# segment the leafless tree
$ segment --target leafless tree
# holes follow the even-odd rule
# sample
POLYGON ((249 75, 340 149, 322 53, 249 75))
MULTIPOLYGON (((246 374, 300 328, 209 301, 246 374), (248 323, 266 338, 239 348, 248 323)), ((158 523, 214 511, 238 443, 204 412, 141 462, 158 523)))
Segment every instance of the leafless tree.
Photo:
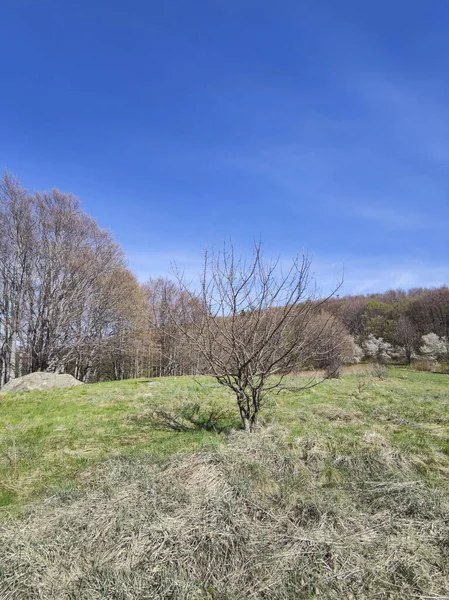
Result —
POLYGON ((1 354, 0 373, 0 387, 10 379, 20 374, 20 366, 17 362, 17 355, 20 347, 23 343, 23 334, 22 323, 25 307, 25 296, 29 285, 34 237, 34 225, 31 205, 26 190, 22 189, 17 179, 7 172, 0 182, 0 350, 1 354))
POLYGON ((408 365, 411 364, 412 358, 414 351, 418 349, 420 340, 420 336, 418 330, 409 318, 405 315, 401 315, 396 323, 394 338, 395 343, 402 348, 408 365))
MULTIPOLYGON (((204 268, 198 289, 186 283, 182 275, 178 273, 178 284, 182 292, 178 311, 170 314, 178 332, 201 357, 206 370, 221 384, 231 389, 235 394, 243 426, 248 433, 256 428, 259 413, 269 397, 285 388, 285 376, 298 366, 311 364, 316 357, 318 341, 326 330, 327 320, 317 317, 327 298, 318 300, 316 290, 311 288, 310 263, 308 256, 296 257, 284 271, 279 260, 265 262, 258 242, 249 261, 236 257, 232 244, 217 253, 205 253, 204 268), (193 299, 202 307, 201 311, 191 312, 193 299)), ((299 380, 297 387, 302 389, 316 384, 316 380, 299 380)))
POLYGON ((170 321, 170 314, 176 310, 176 305, 179 294, 179 289, 174 282, 164 278, 150 278, 144 286, 144 291, 147 302, 147 324, 149 336, 151 343, 151 369, 154 374, 160 376, 179 374, 178 369, 181 359, 179 352, 181 344, 173 337, 171 330, 173 325, 170 321))
POLYGON ((38 193, 33 199, 36 217, 37 239, 34 251, 35 258, 32 282, 29 292, 29 330, 32 370, 62 370, 73 357, 80 345, 94 337, 98 330, 110 316, 109 307, 105 301, 110 299, 103 291, 113 270, 124 265, 123 253, 113 241, 108 233, 100 229, 95 221, 81 210, 79 201, 72 195, 53 190, 49 192, 38 193))
MULTIPOLYGON (((322 308, 319 312, 311 317, 312 330, 321 332, 311 342, 308 353, 310 363, 308 366, 323 369, 327 378, 340 378, 341 368, 344 362, 350 357, 353 345, 350 340, 347 329, 339 318, 322 308)), ((297 334, 301 336, 301 330, 297 334)))
POLYGON ((74 196, 55 190, 32 195, 22 188, 16 178, 7 173, 0 182, 0 387, 11 378, 38 370, 63 371, 72 373, 81 380, 96 380, 106 373, 106 377, 123 378, 141 372, 138 367, 140 346, 136 343, 144 309, 144 297, 139 283, 126 267, 124 254, 108 232, 100 229, 96 221, 83 211, 78 200, 74 196))
POLYGON ((173 322, 185 317, 187 313, 190 319, 195 319, 201 310, 198 299, 187 294, 175 282, 165 278, 150 278, 143 287, 147 303, 147 325, 150 344, 151 370, 152 374, 160 376, 173 375, 192 374, 199 371, 198 354, 192 351, 192 347, 186 342, 186 338, 177 336, 173 322))

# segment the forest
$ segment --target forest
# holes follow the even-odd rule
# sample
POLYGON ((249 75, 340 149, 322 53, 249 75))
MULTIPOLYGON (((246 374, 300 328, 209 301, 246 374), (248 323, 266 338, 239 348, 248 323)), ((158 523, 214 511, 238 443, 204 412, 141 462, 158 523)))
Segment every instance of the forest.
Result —
MULTIPOLYGON (((211 307, 176 278, 151 278, 142 284, 128 268, 125 254, 110 233, 100 228, 96 221, 84 212, 78 199, 57 189, 30 194, 13 174, 6 173, 0 183, 0 387, 13 378, 37 371, 68 373, 85 382, 134 378, 207 373, 211 366, 189 335, 179 336, 179 325, 188 310, 190 324, 194 326, 211 307)), ((303 339, 302 347, 307 346, 307 352, 295 352, 293 369, 323 369, 331 376, 338 375, 340 365, 368 361, 413 365, 424 370, 446 369, 449 361, 449 288, 444 286, 436 289, 391 290, 376 294, 322 298, 299 293, 294 299, 296 318, 290 320, 279 343, 288 344, 290 339, 303 339), (306 306, 314 306, 306 328, 302 316, 306 306)), ((287 307, 274 303, 258 306, 257 311, 281 311, 287 307)), ((240 320, 246 323, 250 317, 241 313, 240 320)), ((306 285, 307 272, 301 272, 306 285)))

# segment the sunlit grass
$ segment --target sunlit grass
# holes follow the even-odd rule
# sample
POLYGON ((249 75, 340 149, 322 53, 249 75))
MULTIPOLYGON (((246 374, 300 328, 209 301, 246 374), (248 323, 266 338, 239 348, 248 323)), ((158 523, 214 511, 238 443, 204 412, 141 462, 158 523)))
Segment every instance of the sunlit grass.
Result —
MULTIPOLYGON (((156 426, 147 416, 152 407, 162 407, 168 410, 190 402, 228 406, 226 428, 239 427, 239 419, 232 395, 209 378, 176 377, 153 380, 133 380, 81 386, 69 389, 11 394, 0 394, 0 504, 4 513, 19 511, 21 507, 41 496, 51 494, 53 490, 81 483, 86 468, 111 456, 145 454, 163 456, 195 450, 213 443, 221 443, 224 433, 200 430, 178 432, 156 426)), ((312 389, 300 392, 290 391, 273 398, 262 415, 266 422, 278 422, 289 429, 292 438, 317 435, 330 441, 337 453, 354 456, 360 453, 370 435, 374 435, 392 450, 408 454, 420 462, 424 475, 437 479, 448 474, 449 464, 449 381, 447 376, 404 369, 391 369, 391 377, 383 380, 363 374, 345 376, 338 380, 330 380, 312 389)))

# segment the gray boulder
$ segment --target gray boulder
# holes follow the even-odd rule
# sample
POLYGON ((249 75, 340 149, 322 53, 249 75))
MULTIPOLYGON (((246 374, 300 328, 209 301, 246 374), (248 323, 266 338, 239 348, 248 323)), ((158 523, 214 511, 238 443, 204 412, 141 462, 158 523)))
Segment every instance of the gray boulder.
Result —
POLYGON ((43 391, 48 389, 63 388, 67 388, 79 385, 82 385, 82 383, 69 374, 59 374, 47 372, 36 372, 18 378, 12 379, 0 389, 1 392, 37 391, 43 391))

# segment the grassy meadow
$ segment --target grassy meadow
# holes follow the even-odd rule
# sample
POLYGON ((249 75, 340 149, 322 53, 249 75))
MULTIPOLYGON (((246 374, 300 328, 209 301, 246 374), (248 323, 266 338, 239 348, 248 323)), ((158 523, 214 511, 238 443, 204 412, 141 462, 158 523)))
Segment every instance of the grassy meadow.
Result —
POLYGON ((193 379, 185 377, 100 383, 62 390, 0 394, 0 546, 8 550, 0 563, 0 598, 112 599, 157 598, 223 600, 308 598, 359 599, 380 598, 449 598, 449 376, 394 367, 383 380, 366 370, 329 381, 309 390, 283 392, 264 409, 262 430, 250 437, 238 431, 239 419, 232 395, 208 378, 193 379), (174 417, 170 423, 154 416, 162 413, 174 417))

